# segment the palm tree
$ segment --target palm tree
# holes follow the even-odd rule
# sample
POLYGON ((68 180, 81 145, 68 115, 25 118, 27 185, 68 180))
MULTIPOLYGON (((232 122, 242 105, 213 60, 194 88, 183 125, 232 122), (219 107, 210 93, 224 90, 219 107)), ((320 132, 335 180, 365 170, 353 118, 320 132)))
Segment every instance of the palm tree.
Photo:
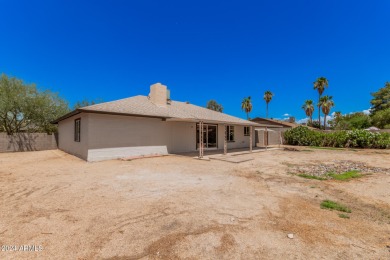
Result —
POLYGON ((268 118, 268 105, 270 101, 271 101, 273 97, 273 93, 272 92, 268 90, 267 92, 266 90, 263 97, 266 103, 266 118, 268 118))
POLYGON ((247 118, 249 121, 249 113, 251 112, 252 108, 251 98, 250 96, 248 97, 243 99, 241 106, 242 110, 244 110, 247 114, 247 118))
POLYGON ((306 100, 303 106, 302 107, 302 108, 305 112, 307 117, 308 116, 310 119, 310 124, 312 124, 312 116, 314 111, 314 107, 313 102, 312 100, 306 100))
POLYGON ((324 77, 319 77, 314 83, 313 81, 314 86, 314 90, 315 88, 317 90, 319 94, 318 103, 318 121, 321 129, 320 117, 321 105, 321 104, 320 100, 323 93, 326 87, 327 89, 328 85, 328 80, 324 77))
POLYGON ((321 97, 320 101, 320 105, 324 114, 324 129, 326 129, 326 118, 330 111, 334 106, 335 105, 333 99, 332 101, 332 96, 326 96, 328 95, 321 97))

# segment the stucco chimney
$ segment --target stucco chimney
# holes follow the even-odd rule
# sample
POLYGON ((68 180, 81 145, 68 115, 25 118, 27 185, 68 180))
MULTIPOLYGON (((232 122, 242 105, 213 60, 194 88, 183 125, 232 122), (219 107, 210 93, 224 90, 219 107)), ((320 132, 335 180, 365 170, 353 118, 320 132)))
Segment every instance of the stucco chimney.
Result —
POLYGON ((151 102, 159 106, 163 106, 163 107, 167 106, 167 104, 169 100, 168 93, 169 91, 166 86, 161 84, 162 83, 156 83, 150 86, 150 93, 149 95, 151 102))

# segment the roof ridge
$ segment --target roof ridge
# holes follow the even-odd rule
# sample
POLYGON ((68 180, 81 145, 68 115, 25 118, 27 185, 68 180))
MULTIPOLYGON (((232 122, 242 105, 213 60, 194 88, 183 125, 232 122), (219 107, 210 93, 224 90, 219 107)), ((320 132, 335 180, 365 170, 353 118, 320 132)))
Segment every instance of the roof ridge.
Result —
POLYGON ((148 96, 140 95, 135 95, 137 96, 133 96, 119 99, 105 102, 100 103, 87 106, 83 107, 79 107, 82 109, 89 108, 93 108, 93 107, 105 104, 116 102, 128 99, 130 99, 138 97, 146 97, 148 96))
MULTIPOLYGON (((74 112, 101 113, 109 113, 125 115, 141 116, 176 119, 179 120, 202 121, 219 122, 223 124, 258 125, 257 123, 249 121, 239 117, 216 111, 206 108, 208 107, 201 106, 184 101, 173 100, 165 106, 160 106, 152 102, 147 96, 141 95, 129 97, 120 99, 83 107, 74 112)), ((65 118, 60 118, 61 120, 65 118)))
MULTIPOLYGON (((232 118, 237 119, 244 122, 251 122, 251 121, 234 116, 221 112, 216 111, 208 108, 206 107, 199 106, 194 104, 189 103, 186 105, 190 105, 198 109, 200 108, 205 111, 213 113, 216 115, 221 115, 221 114, 228 117, 232 118)), ((191 114, 194 118, 201 119, 195 115, 194 116, 192 112, 191 114)), ((185 103, 184 101, 183 103, 185 103)))

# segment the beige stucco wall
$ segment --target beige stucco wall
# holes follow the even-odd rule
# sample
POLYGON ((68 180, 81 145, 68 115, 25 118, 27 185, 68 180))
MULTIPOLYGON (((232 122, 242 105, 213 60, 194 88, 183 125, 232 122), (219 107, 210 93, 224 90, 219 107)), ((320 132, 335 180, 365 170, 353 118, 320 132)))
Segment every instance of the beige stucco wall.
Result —
MULTIPOLYGON (((250 136, 245 136, 244 133, 244 126, 236 125, 234 127, 234 132, 235 138, 234 142, 228 142, 228 149, 245 148, 249 147, 250 136)), ((219 125, 218 128, 218 149, 223 149, 224 141, 224 125, 219 125)), ((252 128, 252 142, 253 148, 255 145, 255 135, 254 137, 255 131, 253 126, 252 128)))
POLYGON ((110 148, 118 147, 141 146, 160 146, 168 144, 168 127, 166 122, 161 119, 113 115, 97 114, 90 114, 89 121, 89 149, 110 148))
POLYGON ((169 122, 169 136, 170 140, 168 149, 169 153, 181 153, 185 152, 196 151, 196 123, 184 122, 169 122))
POLYGON ((88 153, 88 130, 89 128, 88 124, 89 114, 82 113, 58 122, 58 129, 59 133, 58 138, 58 148, 64 151, 79 157, 87 161, 88 153), (80 133, 80 142, 74 142, 74 119, 81 118, 80 124, 81 122, 80 133))
POLYGON ((89 126, 88 161, 96 161, 135 156, 157 154, 168 154, 169 132, 168 122, 161 120, 163 119, 114 115, 98 114, 89 114, 89 126))
POLYGON ((154 154, 179 153, 190 151, 195 151, 196 133, 195 123, 162 121, 162 119, 141 117, 97 114, 90 114, 89 119, 88 160, 93 161, 123 157, 154 154))
POLYGON ((166 146, 169 152, 178 152, 191 150, 195 149, 196 132, 195 123, 181 122, 171 122, 156 118, 137 117, 112 115, 94 114, 90 114, 89 121, 89 149, 137 146, 166 146))

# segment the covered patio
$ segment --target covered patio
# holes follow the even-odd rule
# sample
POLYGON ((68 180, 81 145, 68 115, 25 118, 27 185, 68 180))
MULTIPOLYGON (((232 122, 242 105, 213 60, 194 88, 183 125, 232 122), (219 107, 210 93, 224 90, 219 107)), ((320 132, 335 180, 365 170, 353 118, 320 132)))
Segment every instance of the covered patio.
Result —
MULTIPOLYGON (((198 131, 199 137, 198 147, 199 153, 199 159, 202 159, 204 156, 204 143, 205 145, 204 139, 205 135, 204 134, 204 123, 203 121, 199 121, 198 126, 199 124, 199 129, 202 129, 202 131, 198 131)), ((224 135, 223 150, 223 154, 227 156, 228 148, 228 144, 227 146, 229 135, 228 125, 224 124, 223 126, 224 130, 224 135)), ((253 132, 253 126, 251 125, 244 125, 249 128, 249 152, 253 152, 253 138, 252 140, 253 132)))
POLYGON ((196 156, 200 159, 213 155, 233 155, 244 152, 251 153, 255 151, 262 151, 268 148, 257 148, 255 140, 256 128, 261 127, 267 128, 269 125, 254 123, 250 121, 242 120, 238 121, 234 120, 215 120, 210 119, 204 120, 196 118, 168 118, 166 122, 190 122, 196 124, 196 151, 181 153, 173 153, 183 155, 196 156), (247 146, 244 148, 240 147, 244 142, 247 146))

